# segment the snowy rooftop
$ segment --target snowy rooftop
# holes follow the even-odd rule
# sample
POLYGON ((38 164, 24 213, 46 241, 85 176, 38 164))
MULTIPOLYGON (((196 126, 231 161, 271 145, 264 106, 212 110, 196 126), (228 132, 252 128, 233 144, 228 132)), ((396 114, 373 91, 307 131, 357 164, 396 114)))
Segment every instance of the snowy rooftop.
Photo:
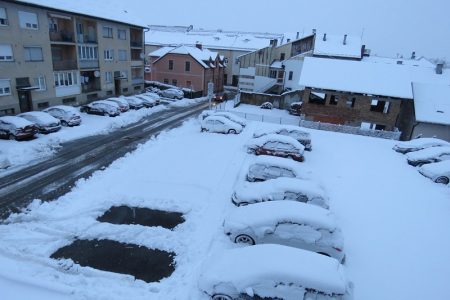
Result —
POLYGON ((113 5, 107 5, 105 6, 103 1, 98 1, 82 0, 76 1, 54 0, 22 0, 16 1, 21 3, 35 5, 51 9, 67 11, 67 12, 89 16, 132 25, 140 27, 147 27, 144 23, 136 22, 136 18, 132 14, 128 14, 126 10, 120 9, 113 5))
POLYGON ((327 56, 336 57, 357 58, 361 58, 361 54, 362 42, 361 37, 349 35, 346 36, 346 40, 344 45, 344 35, 338 35, 332 34, 322 33, 317 33, 316 35, 314 49, 314 55, 327 56), (323 37, 326 34, 325 38, 323 37))
POLYGON ((149 56, 161 58, 169 53, 176 54, 183 54, 192 56, 196 60, 205 68, 209 68, 211 64, 206 64, 204 61, 215 60, 218 54, 217 52, 213 52, 205 48, 201 49, 194 47, 182 45, 177 47, 163 47, 149 54, 149 56))
POLYGON ((413 82, 414 102, 416 121, 421 122, 450 125, 450 85, 426 84, 413 82))
POLYGON ((150 30, 145 33, 146 44, 164 46, 176 46, 181 44, 188 45, 202 44, 205 47, 215 49, 229 49, 236 50, 251 51, 263 48, 269 46, 271 39, 277 39, 279 44, 285 39, 283 34, 248 32, 213 30, 195 29, 179 26, 150 26, 150 30))
POLYGON ((304 63, 299 83, 300 85, 310 87, 323 89, 349 92, 372 95, 409 99, 413 99, 412 82, 434 83, 450 84, 450 70, 444 69, 443 74, 436 74, 434 67, 423 67, 399 64, 395 63, 377 63, 373 62, 320 58, 306 57, 304 63))

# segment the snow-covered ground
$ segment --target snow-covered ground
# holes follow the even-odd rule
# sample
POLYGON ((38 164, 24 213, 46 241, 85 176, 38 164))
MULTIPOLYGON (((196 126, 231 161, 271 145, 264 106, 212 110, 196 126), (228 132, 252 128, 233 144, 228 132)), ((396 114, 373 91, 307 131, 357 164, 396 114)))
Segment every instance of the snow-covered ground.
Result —
MULTIPOLYGON (((242 167, 251 159, 244 146, 255 130, 274 127, 271 123, 250 122, 240 135, 224 135, 200 132, 199 120, 191 119, 181 127, 162 134, 141 146, 134 152, 118 160, 105 170, 94 173, 91 178, 79 181, 73 190, 56 201, 42 204, 36 200, 29 208, 28 213, 10 216, 8 225, 0 225, 0 291, 9 299, 125 299, 208 299, 198 290, 199 269, 205 258, 223 249, 238 247, 223 234, 222 221, 235 208, 230 199, 242 167), (157 283, 145 283, 130 276, 99 271, 91 268, 74 265, 69 261, 55 261, 48 257, 61 246, 70 244, 75 238, 94 239, 103 238, 176 252, 176 270, 171 276, 157 283), (186 221, 172 231, 158 227, 151 228, 138 225, 113 225, 95 220, 112 206, 123 205, 154 208, 185 213, 186 221)), ((450 188, 436 184, 419 174, 416 169, 408 165, 404 156, 392 150, 395 141, 321 131, 306 130, 311 133, 313 151, 305 153, 305 162, 298 165, 312 172, 312 176, 326 191, 330 198, 330 209, 336 216, 345 240, 346 262, 345 269, 347 276, 354 284, 354 299, 370 300, 425 299, 450 299, 450 254, 450 188)), ((248 107, 248 113, 260 113, 261 109, 248 107)))

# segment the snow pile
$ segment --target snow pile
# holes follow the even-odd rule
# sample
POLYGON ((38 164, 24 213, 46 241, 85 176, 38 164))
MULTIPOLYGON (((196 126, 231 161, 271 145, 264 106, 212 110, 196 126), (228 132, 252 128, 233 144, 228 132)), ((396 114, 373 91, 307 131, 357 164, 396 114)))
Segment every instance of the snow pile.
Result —
POLYGON ((445 146, 450 146, 450 143, 440 139, 434 138, 417 138, 419 139, 414 139, 409 141, 396 143, 393 149, 399 152, 417 151, 428 147, 445 146))

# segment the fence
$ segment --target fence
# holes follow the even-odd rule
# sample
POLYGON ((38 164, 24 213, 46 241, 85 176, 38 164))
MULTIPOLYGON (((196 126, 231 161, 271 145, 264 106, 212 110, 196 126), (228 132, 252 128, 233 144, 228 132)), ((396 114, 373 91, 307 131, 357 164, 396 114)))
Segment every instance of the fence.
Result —
POLYGON ((285 125, 294 125, 298 126, 312 129, 336 132, 351 134, 374 137, 382 138, 386 139, 399 140, 401 133, 400 131, 387 131, 379 130, 363 129, 359 127, 326 123, 317 122, 304 120, 296 116, 292 116, 280 117, 263 115, 233 111, 229 111, 248 120, 280 124, 285 125))

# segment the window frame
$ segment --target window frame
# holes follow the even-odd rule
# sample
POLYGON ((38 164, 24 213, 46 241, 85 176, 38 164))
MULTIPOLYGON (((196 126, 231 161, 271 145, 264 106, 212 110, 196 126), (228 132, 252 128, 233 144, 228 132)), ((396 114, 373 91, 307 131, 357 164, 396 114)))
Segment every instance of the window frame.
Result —
POLYGON ((42 62, 44 61, 44 57, 42 47, 36 46, 24 46, 24 58, 25 62, 42 62), (32 52, 29 53, 29 58, 27 58, 27 51, 31 50, 29 49, 39 49, 40 51, 40 55, 41 55, 40 59, 33 59, 32 54, 32 52))
POLYGON ((4 17, 1 17, 1 13, 0 16, 0 27, 3 26, 9 26, 9 21, 7 12, 6 8, 2 7, 0 7, 0 11, 4 10, 4 17))
POLYGON ((118 61, 126 61, 128 60, 128 56, 127 51, 126 49, 119 49, 118 52, 118 61), (125 57, 121 57, 121 53, 125 55, 125 57))
POLYGON ((11 87, 11 80, 9 79, 0 79, 0 82, 4 82, 8 84, 1 84, 0 87, 0 96, 8 96, 12 94, 11 87))
POLYGON ((168 68, 169 70, 173 70, 174 68, 174 61, 173 60, 169 60, 168 63, 168 68))
POLYGON ((117 32, 118 39, 122 40, 126 40, 127 38, 126 30, 124 29, 119 29, 118 27, 117 32), (121 39, 121 34, 119 33, 123 32, 124 33, 124 37, 122 38, 121 39))
POLYGON ((33 80, 35 85, 40 87, 35 91, 46 91, 47 89, 46 79, 44 75, 39 75, 38 77, 34 77, 33 80))
POLYGON ((113 27, 109 26, 102 26, 102 37, 105 38, 111 38, 112 40, 113 36, 113 27), (105 30, 107 30, 107 34, 105 36, 105 30))
POLYGON ((288 79, 290 82, 293 78, 293 71, 289 71, 288 78, 288 79))
POLYGON ((105 49, 104 52, 104 60, 107 61, 113 61, 114 59, 114 49, 105 49))
POLYGON ((185 61, 185 72, 190 72, 191 70, 191 65, 190 61, 185 61))
POLYGON ((19 26, 21 29, 34 30, 39 30, 39 17, 37 13, 26 11, 19 10, 18 12, 19 26), (27 17, 25 16, 32 17, 30 16, 34 15, 36 19, 36 23, 29 23, 25 22, 28 20, 24 20, 22 19, 27 17))
MULTIPOLYGON (((0 62, 12 62, 14 61, 14 57, 13 48, 11 44, 0 44, 0 46, 3 46, 8 47, 9 45, 10 53, 12 55, 1 55, 1 53, 0 52, 0 62), (3 56, 3 59, 1 59, 2 58, 3 56)), ((7 51, 5 54, 9 54, 7 51)))
POLYGON ((106 71, 105 74, 105 83, 108 84, 113 83, 113 72, 111 71, 106 71), (107 75, 109 74, 110 76, 107 75))

